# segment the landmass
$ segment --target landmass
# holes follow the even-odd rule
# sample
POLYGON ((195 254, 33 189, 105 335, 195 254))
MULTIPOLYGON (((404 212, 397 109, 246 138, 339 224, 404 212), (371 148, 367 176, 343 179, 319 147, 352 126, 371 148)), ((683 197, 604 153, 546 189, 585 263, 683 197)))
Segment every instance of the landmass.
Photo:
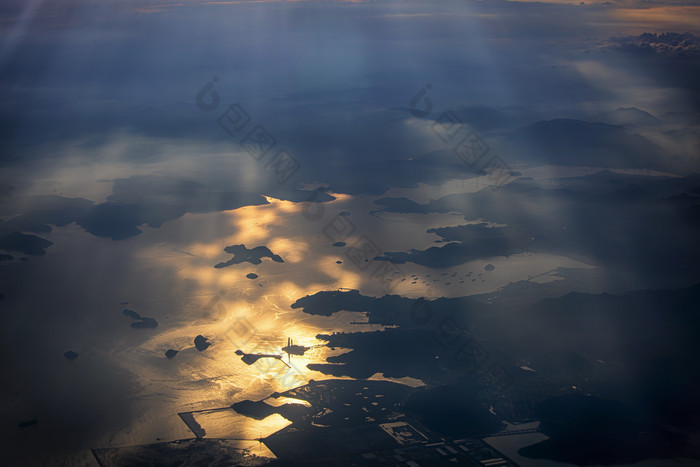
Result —
MULTIPOLYGON (((262 440, 279 459, 301 466, 325 465, 478 465, 483 461, 505 466, 516 466, 499 452, 484 443, 477 437, 456 439, 434 430, 421 422, 421 417, 425 416, 435 407, 416 407, 417 411, 412 411, 408 404, 412 396, 423 391, 404 385, 385 381, 333 380, 315 381, 310 379, 309 384, 276 394, 259 401, 242 400, 230 406, 238 413, 259 421, 276 413, 293 423, 262 440), (286 403, 274 406, 267 402, 278 398, 296 400, 303 403, 286 403)), ((501 426, 497 421, 481 433, 473 420, 456 418, 454 424, 462 423, 473 427, 472 432, 482 435, 501 426)), ((488 409, 484 409, 489 417, 488 409)))
POLYGON ((18 426, 20 428, 24 428, 36 425, 38 424, 38 420, 35 418, 33 419, 27 420, 19 423, 18 426))
POLYGON ((246 353, 241 350, 236 350, 236 354, 240 356, 242 361, 248 365, 252 365, 262 358, 271 358, 279 360, 286 364, 282 359, 282 355, 270 354, 252 354, 246 353))
POLYGON ((281 350, 287 354, 292 355, 303 356, 308 349, 312 348, 306 346, 294 344, 292 338, 288 338, 287 346, 283 347, 281 350))
POLYGON ((280 256, 275 254, 266 247, 264 246, 258 246, 252 249, 247 249, 244 244, 228 246, 223 250, 227 253, 234 255, 229 261, 217 263, 214 267, 217 268, 223 268, 244 262, 248 262, 252 264, 261 264, 263 258, 268 257, 273 261, 281 263, 284 262, 280 256))
POLYGON ((131 323, 131 328, 155 328, 158 326, 158 322, 154 319, 149 317, 143 317, 138 313, 132 310, 128 309, 124 309, 122 312, 124 315, 129 317, 136 322, 131 323))
POLYGON ((211 344, 206 337, 202 336, 203 335, 199 335, 195 337, 194 342, 195 347, 198 351, 202 351, 207 349, 211 344))

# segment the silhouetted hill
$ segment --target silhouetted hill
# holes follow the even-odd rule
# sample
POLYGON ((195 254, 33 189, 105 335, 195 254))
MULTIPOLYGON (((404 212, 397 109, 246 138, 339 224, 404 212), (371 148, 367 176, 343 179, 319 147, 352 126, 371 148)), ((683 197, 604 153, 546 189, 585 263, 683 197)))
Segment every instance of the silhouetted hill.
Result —
POLYGON ((511 140, 517 147, 530 150, 530 156, 555 164, 561 165, 654 168, 660 166, 659 159, 662 154, 661 148, 644 137, 630 132, 622 126, 588 122, 572 119, 555 119, 553 120, 541 121, 512 133, 511 140))

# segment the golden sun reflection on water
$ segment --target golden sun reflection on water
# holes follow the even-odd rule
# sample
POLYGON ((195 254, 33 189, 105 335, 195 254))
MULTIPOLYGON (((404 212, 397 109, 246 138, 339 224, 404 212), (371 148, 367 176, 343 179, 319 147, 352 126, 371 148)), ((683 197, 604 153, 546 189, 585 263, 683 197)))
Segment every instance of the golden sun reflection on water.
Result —
POLYGON ((218 409, 200 412, 193 414, 193 417, 197 423, 205 432, 205 438, 238 439, 260 439, 268 436, 291 424, 292 423, 278 414, 273 414, 252 424, 248 423, 249 417, 238 414, 233 409, 226 409, 218 409))
POLYGON ((281 396, 282 397, 270 397, 264 400, 267 404, 272 406, 277 407, 287 404, 297 404, 302 405, 306 407, 310 407, 312 406, 308 401, 301 399, 294 398, 281 396))
POLYGON ((245 206, 229 213, 235 214, 231 216, 231 224, 235 229, 235 237, 237 242, 246 244, 251 243, 258 243, 266 241, 270 236, 270 227, 280 221, 280 211, 276 209, 277 203, 273 203, 260 206, 245 206))
MULTIPOLYGON (((164 244, 150 246, 140 252, 140 259, 155 271, 172 271, 175 283, 187 284, 195 293, 174 305, 167 322, 161 322, 157 333, 137 348, 119 356, 146 387, 144 394, 168 394, 163 406, 172 412, 191 412, 227 407, 240 400, 262 400, 273 394, 306 384, 310 379, 323 380, 331 377, 307 368, 309 363, 326 363, 327 357, 348 351, 341 348, 330 349, 317 335, 343 331, 375 331, 384 327, 358 326, 354 323, 367 321, 363 313, 340 311, 328 316, 315 316, 290 307, 294 302, 307 295, 344 288, 357 289, 364 295, 381 296, 386 293, 379 282, 349 260, 346 248, 335 247, 323 231, 325 224, 342 210, 352 211, 352 221, 358 229, 346 239, 348 246, 364 232, 372 232, 375 242, 402 251, 403 232, 417 229, 421 231, 409 240, 411 244, 432 243, 435 235, 424 233, 429 226, 462 221, 446 216, 392 216, 387 220, 356 214, 370 209, 371 200, 352 200, 356 207, 347 206, 350 196, 337 196, 337 200, 324 204, 326 212, 323 221, 313 222, 305 218, 299 204, 268 198, 270 204, 211 214, 222 221, 208 224, 230 226, 230 230, 210 235, 210 244, 195 240, 180 243, 176 249, 164 244), (265 246, 283 258, 282 264, 263 257, 261 264, 242 263, 223 268, 213 268, 217 264, 232 258, 223 248, 242 243, 248 248, 265 246), (288 356, 283 350, 289 338, 308 348, 303 355, 288 356), (270 355, 247 365, 235 351, 270 355), (201 352, 195 349, 192 339, 200 334, 208 339, 212 346, 201 352), (170 348, 180 351, 173 360, 165 360, 162 353, 170 348), (254 273, 258 276, 249 280, 248 273, 254 273)), ((478 287, 496 287, 499 280, 504 285, 515 278, 542 273, 562 264, 561 258, 540 256, 537 264, 530 255, 492 260, 497 272, 473 282, 473 278, 482 276, 485 261, 450 269, 451 275, 438 282, 432 281, 442 273, 414 264, 400 265, 405 275, 392 292, 408 297, 460 296, 487 290, 478 287)), ((261 422, 247 417, 236 417, 236 429, 248 433, 264 431, 265 424, 283 422, 271 420, 261 422)), ((218 413, 199 417, 213 425, 208 432, 226 432, 233 416, 218 413)), ((369 379, 394 381, 416 387, 424 383, 414 378, 391 379, 377 373, 369 379)), ((185 222, 196 223, 201 220, 192 215, 172 223, 185 222)))
MULTIPOLYGON (((321 380, 330 377, 307 368, 308 363, 323 363, 329 355, 342 353, 341 349, 332 350, 315 336, 349 329, 352 321, 364 321, 357 313, 341 312, 329 317, 307 315, 289 306, 300 298, 324 290, 333 290, 339 287, 360 287, 362 280, 361 274, 338 265, 337 247, 312 248, 308 232, 319 227, 308 223, 302 216, 299 205, 269 198, 269 205, 247 207, 225 213, 234 229, 232 233, 211 244, 191 243, 178 249, 189 254, 180 256, 166 255, 157 248, 143 253, 144 258, 172 268, 179 281, 194 285, 197 292, 187 307, 187 313, 181 312, 170 324, 179 324, 160 332, 140 348, 158 359, 154 365, 142 369, 141 380, 157 380, 168 389, 180 412, 188 412, 227 407, 240 400, 260 400, 275 392, 282 392, 307 383, 310 379, 321 380), (259 265, 243 263, 217 269, 213 265, 232 257, 222 251, 226 245, 245 244, 249 249, 263 244, 283 258, 285 263, 276 263, 265 257, 259 265), (282 352, 289 336, 295 344, 309 347, 303 356, 290 356, 282 352), (249 354, 282 355, 281 359, 265 357, 247 366, 236 353, 237 349, 249 354), (199 334, 207 337, 212 346, 201 352, 195 349, 192 339, 199 334), (162 351, 172 347, 180 352, 172 361, 162 359, 162 351), (245 276, 254 271, 259 277, 252 280, 245 276)), ((227 411, 201 412, 193 416, 209 436, 236 438, 269 434, 290 423, 278 416, 259 421, 227 411)))

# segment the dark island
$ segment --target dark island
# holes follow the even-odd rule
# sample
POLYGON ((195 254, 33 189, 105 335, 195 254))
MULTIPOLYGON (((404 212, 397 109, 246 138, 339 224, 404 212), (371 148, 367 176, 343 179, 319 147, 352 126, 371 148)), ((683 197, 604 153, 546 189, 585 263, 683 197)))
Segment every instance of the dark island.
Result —
POLYGON ((252 365, 260 359, 263 358, 270 358, 277 359, 281 361, 286 364, 282 359, 282 355, 268 354, 247 354, 240 350, 236 350, 236 354, 240 356, 242 361, 248 365, 252 365))
POLYGON ((261 264, 263 258, 268 257, 273 261, 281 263, 284 262, 280 256, 275 254, 265 246, 258 246, 252 249, 248 249, 243 244, 228 246, 224 249, 225 252, 234 255, 229 261, 217 263, 214 267, 217 268, 223 268, 244 262, 248 262, 252 264, 261 264))
POLYGON ((37 425, 38 424, 38 420, 35 418, 33 419, 27 420, 19 423, 18 426, 20 428, 25 428, 31 426, 37 425))
POLYGON ((306 346, 298 345, 294 344, 292 338, 288 338, 287 346, 280 349, 289 355, 303 356, 305 352, 311 348, 306 346))
POLYGON ((195 347, 198 351, 202 351, 207 349, 211 344, 206 337, 202 336, 203 335, 199 335, 195 337, 194 342, 195 347))
POLYGON ((131 323, 131 327, 134 328, 139 328, 143 329, 148 328, 155 328, 159 325, 155 319, 147 317, 144 317, 139 321, 131 323))
POLYGON ((158 322, 154 319, 149 317, 143 317, 138 313, 132 310, 128 309, 124 309, 122 312, 124 315, 129 317, 136 322, 131 323, 131 327, 137 329, 155 328, 158 326, 158 322))

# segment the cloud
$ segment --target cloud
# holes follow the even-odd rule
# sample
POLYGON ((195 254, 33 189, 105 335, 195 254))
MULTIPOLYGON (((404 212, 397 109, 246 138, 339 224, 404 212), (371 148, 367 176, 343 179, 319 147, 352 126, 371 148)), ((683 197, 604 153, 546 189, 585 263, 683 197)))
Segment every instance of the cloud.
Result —
POLYGON ((690 33, 679 33, 675 32, 653 33, 646 32, 636 36, 632 36, 613 38, 605 42, 603 47, 613 50, 628 53, 651 54, 667 55, 672 56, 700 57, 700 38, 690 33))
POLYGON ((203 184, 185 179, 156 176, 135 176, 127 179, 119 179, 114 182, 113 194, 109 196, 107 202, 96 205, 81 218, 76 219, 78 224, 94 235, 108 237, 114 240, 124 239, 142 233, 138 226, 145 224, 156 228, 161 226, 163 222, 180 217, 186 213, 204 213, 236 209, 243 206, 268 204, 263 196, 251 193, 231 191, 227 192, 210 191, 203 184))
POLYGON ((113 192, 105 203, 96 204, 86 199, 57 196, 35 196, 16 199, 6 203, 5 211, 10 213, 18 211, 22 213, 6 221, 0 221, 0 249, 23 252, 27 254, 43 254, 52 243, 44 239, 22 232, 45 233, 51 232, 52 225, 61 226, 75 222, 93 235, 120 240, 141 234, 139 227, 145 224, 155 228, 159 227, 165 222, 182 216, 187 213, 203 213, 230 210, 244 206, 269 204, 262 195, 252 193, 231 191, 225 192, 208 190, 203 184, 185 179, 159 176, 135 176, 125 179, 115 180, 113 192))

